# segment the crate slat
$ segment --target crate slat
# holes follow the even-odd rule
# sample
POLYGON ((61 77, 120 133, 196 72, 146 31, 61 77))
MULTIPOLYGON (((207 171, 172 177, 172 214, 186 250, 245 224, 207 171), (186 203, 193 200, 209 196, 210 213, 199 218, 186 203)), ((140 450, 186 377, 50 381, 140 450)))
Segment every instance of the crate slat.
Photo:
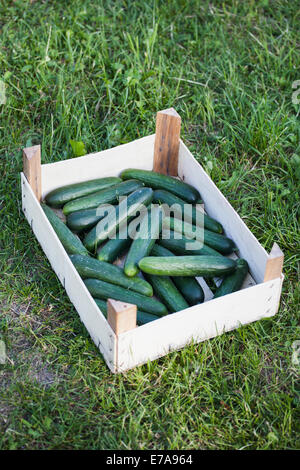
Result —
POLYGON ((192 341, 196 343, 201 342, 254 321, 273 316, 277 310, 283 276, 274 280, 259 284, 213 300, 167 316, 133 330, 120 335, 118 339, 119 345, 119 354, 118 371, 123 372, 135 366, 161 357, 171 351, 179 349, 192 341))
POLYGON ((106 150, 71 159, 42 165, 42 198, 44 199, 47 193, 62 186, 110 176, 119 176, 120 172, 130 167, 142 169, 152 170, 153 162, 154 140, 155 134, 106 150))
POLYGON ((196 160, 181 140, 179 152, 179 167, 178 172, 180 177, 185 181, 198 189, 203 199, 205 208, 208 214, 220 222, 223 226, 226 235, 233 240, 239 249, 239 255, 247 260, 250 268, 250 273, 257 283, 263 282, 268 258, 268 254, 233 208, 202 167, 196 160))

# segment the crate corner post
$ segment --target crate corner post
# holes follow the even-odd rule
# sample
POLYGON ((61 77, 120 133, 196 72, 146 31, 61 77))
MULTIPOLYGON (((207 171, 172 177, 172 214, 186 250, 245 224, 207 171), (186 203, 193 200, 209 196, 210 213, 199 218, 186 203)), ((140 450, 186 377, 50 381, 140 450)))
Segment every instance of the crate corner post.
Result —
POLYGON ((277 243, 274 243, 272 247, 271 251, 266 262, 265 272, 264 277, 264 282, 265 282, 281 277, 284 259, 284 254, 281 250, 277 243))
POLYGON ((110 326, 115 334, 116 342, 116 362, 115 373, 118 373, 120 368, 119 366, 122 361, 122 351, 120 351, 118 337, 120 334, 125 333, 130 330, 136 329, 137 323, 137 307, 136 305, 114 300, 109 298, 107 301, 107 320, 110 326))
POLYGON ((34 145, 36 146, 28 147, 23 149, 23 171, 26 178, 33 191, 34 194, 39 202, 41 201, 42 197, 42 192, 41 169, 41 145, 34 145))
POLYGON ((178 176, 178 159, 180 138, 181 122, 181 118, 174 108, 169 108, 158 112, 157 111, 156 122, 156 128, 154 148, 153 171, 172 176, 178 176))

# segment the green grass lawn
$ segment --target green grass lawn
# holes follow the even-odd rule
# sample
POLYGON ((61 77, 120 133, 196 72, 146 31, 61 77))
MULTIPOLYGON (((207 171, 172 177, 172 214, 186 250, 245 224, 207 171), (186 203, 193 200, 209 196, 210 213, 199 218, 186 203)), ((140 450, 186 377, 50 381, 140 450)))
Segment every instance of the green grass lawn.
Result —
POLYGON ((0 3, 0 78, 5 84, 6 104, 0 104, 0 161, 1 175, 0 198, 0 318, 1 338, 6 344, 8 360, 0 369, 0 448, 5 449, 293 449, 299 447, 299 392, 296 385, 300 367, 292 363, 293 341, 300 340, 299 321, 299 229, 297 218, 299 203, 300 161, 299 127, 300 99, 292 85, 300 76, 298 3, 288 0, 239 2, 235 0, 105 1, 97 0, 33 1, 17 0, 0 3), (21 211, 20 180, 23 147, 42 143, 42 162, 52 162, 73 157, 69 139, 83 141, 87 152, 106 149, 155 132, 155 112, 172 106, 179 112, 183 121, 182 138, 267 251, 276 240, 285 254, 285 278, 280 309, 275 317, 254 323, 196 346, 191 346, 121 375, 110 373, 50 266, 21 211))

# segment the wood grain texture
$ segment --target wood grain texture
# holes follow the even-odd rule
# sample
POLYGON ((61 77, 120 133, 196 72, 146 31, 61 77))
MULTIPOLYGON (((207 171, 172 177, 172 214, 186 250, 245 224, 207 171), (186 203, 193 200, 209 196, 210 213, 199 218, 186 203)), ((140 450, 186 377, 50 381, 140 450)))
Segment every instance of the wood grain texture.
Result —
POLYGON ((268 254, 255 237, 231 205, 212 180, 182 141, 180 141, 178 168, 178 176, 186 182, 199 190, 202 199, 204 203, 207 214, 220 222, 224 229, 225 235, 232 239, 238 248, 238 257, 246 259, 250 268, 250 273, 256 283, 263 283, 266 264, 268 258, 268 254))
POLYGON ((256 285, 212 300, 163 317, 158 320, 148 323, 118 336, 118 363, 117 372, 122 372, 165 355, 172 351, 177 350, 192 342, 198 343, 235 329, 252 322, 275 315, 278 309, 280 295, 283 276, 274 280, 256 285))
POLYGON ((267 260, 264 278, 264 282, 275 279, 281 276, 282 272, 283 265, 284 259, 284 255, 279 246, 275 243, 274 243, 271 251, 267 260))
POLYGON ((153 155, 155 134, 153 134, 134 141, 106 150, 89 154, 84 156, 42 165, 42 194, 43 200, 49 192, 62 186, 87 181, 98 178, 114 176, 119 176, 122 171, 128 168, 132 168, 152 170, 153 166, 153 155))
POLYGON ((154 152, 153 171, 168 175, 177 176, 178 172, 178 157, 181 123, 181 119, 178 113, 172 108, 171 108, 157 112, 156 121, 156 134, 154 148, 154 152))
POLYGON ((122 302, 111 299, 107 299, 107 316, 108 322, 115 333, 117 335, 136 328, 137 312, 137 306, 132 304, 122 302))
POLYGON ((41 168, 41 146, 38 145, 30 147, 23 149, 23 171, 38 201, 41 201, 42 193, 41 168))
POLYGON ((96 346, 100 351, 112 372, 116 372, 116 356, 117 338, 104 316, 90 294, 57 236, 35 196, 32 189, 23 173, 21 173, 22 201, 22 208, 26 218, 58 278, 64 287, 69 298, 79 315, 96 346))

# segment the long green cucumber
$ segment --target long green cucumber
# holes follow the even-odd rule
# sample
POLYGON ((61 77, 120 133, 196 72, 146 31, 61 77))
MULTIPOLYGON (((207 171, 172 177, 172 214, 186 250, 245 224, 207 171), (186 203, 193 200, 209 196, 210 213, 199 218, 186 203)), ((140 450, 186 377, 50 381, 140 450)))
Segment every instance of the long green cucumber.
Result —
POLYGON ((225 255, 233 252, 237 248, 232 240, 225 236, 205 229, 200 227, 197 227, 187 222, 183 222, 178 219, 169 217, 165 217, 163 223, 163 228, 170 229, 176 232, 181 233, 185 236, 201 241, 205 244, 225 255))
POLYGON ((223 233, 223 228, 221 224, 214 219, 203 213, 201 210, 194 206, 188 204, 182 199, 167 191, 163 190, 155 190, 153 194, 153 202, 156 203, 165 204, 174 210, 174 215, 188 222, 193 223, 199 226, 203 226, 207 229, 217 233, 223 233))
POLYGON ((160 302, 156 299, 152 297, 148 297, 138 293, 126 290, 122 287, 118 286, 96 279, 85 279, 84 283, 91 294, 94 297, 107 300, 109 298, 137 305, 137 308, 159 316, 167 315, 167 310, 165 306, 160 302))
POLYGON ((151 202, 153 193, 152 188, 142 188, 137 190, 120 202, 116 209, 105 217, 94 227, 87 234, 84 240, 84 244, 88 250, 95 251, 98 244, 104 241, 110 237, 114 238, 116 234, 116 230, 118 226, 123 224, 127 219, 131 217, 140 209, 151 202))
POLYGON ((142 258, 150 254, 152 248, 159 236, 162 225, 162 215, 163 217, 162 209, 158 206, 151 206, 150 210, 145 213, 139 225, 139 230, 131 244, 130 248, 125 261, 124 270, 125 274, 130 277, 134 276, 139 273, 138 263, 142 258))
MULTIPOLYGON (((202 288, 194 277, 186 277, 178 276, 172 278, 174 283, 185 299, 190 305, 195 305, 204 302, 204 293, 202 288)), ((156 243, 152 248, 151 255, 156 256, 175 256, 175 254, 170 251, 162 246, 156 243)))
POLYGON ((151 274, 165 276, 209 276, 207 277, 216 276, 220 276, 228 274, 234 271, 237 263, 234 260, 218 256, 217 257, 204 255, 202 256, 186 256, 164 257, 145 257, 139 262, 139 266, 142 271, 151 274))
POLYGON ((88 195, 92 193, 120 183, 122 180, 117 177, 105 177, 107 178, 102 178, 74 184, 58 188, 48 193, 45 199, 48 204, 53 207, 61 207, 65 204, 72 200, 88 195))
POLYGON ((112 206, 111 205, 103 204, 96 208, 86 209, 68 214, 66 218, 66 222, 69 228, 74 231, 79 232, 92 228, 97 222, 101 220, 105 217, 112 206))
POLYGON ((236 267, 235 271, 231 274, 225 277, 220 285, 215 292, 214 298, 220 297, 233 292, 237 291, 241 288, 249 269, 247 261, 244 259, 238 259, 236 262, 236 267))
POLYGON ((64 205, 63 210, 64 214, 67 215, 73 212, 85 209, 96 208, 101 204, 114 204, 118 202, 120 196, 125 196, 135 191, 144 185, 141 182, 136 180, 131 180, 122 182, 115 185, 92 194, 91 195, 75 199, 64 205))
MULTIPOLYGON (((125 250, 132 244, 132 239, 128 232, 131 232, 131 222, 129 225, 129 220, 131 221, 129 218, 127 222, 123 227, 119 227, 118 231, 115 238, 111 238, 104 244, 99 247, 97 251, 97 258, 102 261, 110 262, 111 263, 113 262, 124 253, 125 250)), ((137 219, 133 218, 132 223, 136 224, 135 220, 137 219)), ((145 207, 149 204, 145 203, 145 207)))
POLYGON ((88 255, 88 252, 78 237, 74 234, 71 231, 53 211, 52 209, 45 204, 41 204, 43 210, 58 237, 65 249, 68 254, 78 254, 86 256, 88 255))
MULTIPOLYGON (((150 322, 159 319, 160 317, 156 315, 154 315, 150 313, 144 312, 140 310, 137 310, 137 323, 139 326, 150 322)), ((104 315, 106 318, 107 316, 107 305, 106 301, 95 298, 94 299, 94 300, 97 305, 100 309, 104 315)))
POLYGON ((153 296, 153 290, 151 285, 146 281, 138 277, 132 278, 128 278, 120 267, 86 256, 76 255, 71 255, 70 258, 80 275, 83 279, 90 278, 94 278, 114 284, 150 297, 153 296))
POLYGON ((201 255, 222 256, 218 251, 194 239, 190 239, 185 237, 180 233, 167 230, 162 230, 160 238, 158 242, 159 244, 178 255, 201 255))
POLYGON ((195 188, 188 184, 182 181, 176 179, 170 176, 165 175, 151 171, 136 169, 126 169, 120 175, 122 179, 127 180, 133 178, 142 181, 146 185, 151 187, 155 189, 165 189, 174 194, 180 197, 186 201, 191 203, 195 203, 200 197, 199 192, 195 188))
POLYGON ((145 274, 146 278, 151 284, 154 290, 155 295, 159 297, 162 302, 166 305, 170 313, 176 312, 185 309, 189 307, 189 305, 186 301, 173 282, 169 276, 158 276, 149 274, 145 274))
POLYGON ((119 229, 117 233, 115 238, 109 239, 105 244, 100 246, 97 251, 97 259, 106 262, 113 263, 117 258, 123 254, 126 249, 131 245, 132 239, 128 237, 128 232, 127 234, 128 229, 127 224, 125 226, 119 229))

